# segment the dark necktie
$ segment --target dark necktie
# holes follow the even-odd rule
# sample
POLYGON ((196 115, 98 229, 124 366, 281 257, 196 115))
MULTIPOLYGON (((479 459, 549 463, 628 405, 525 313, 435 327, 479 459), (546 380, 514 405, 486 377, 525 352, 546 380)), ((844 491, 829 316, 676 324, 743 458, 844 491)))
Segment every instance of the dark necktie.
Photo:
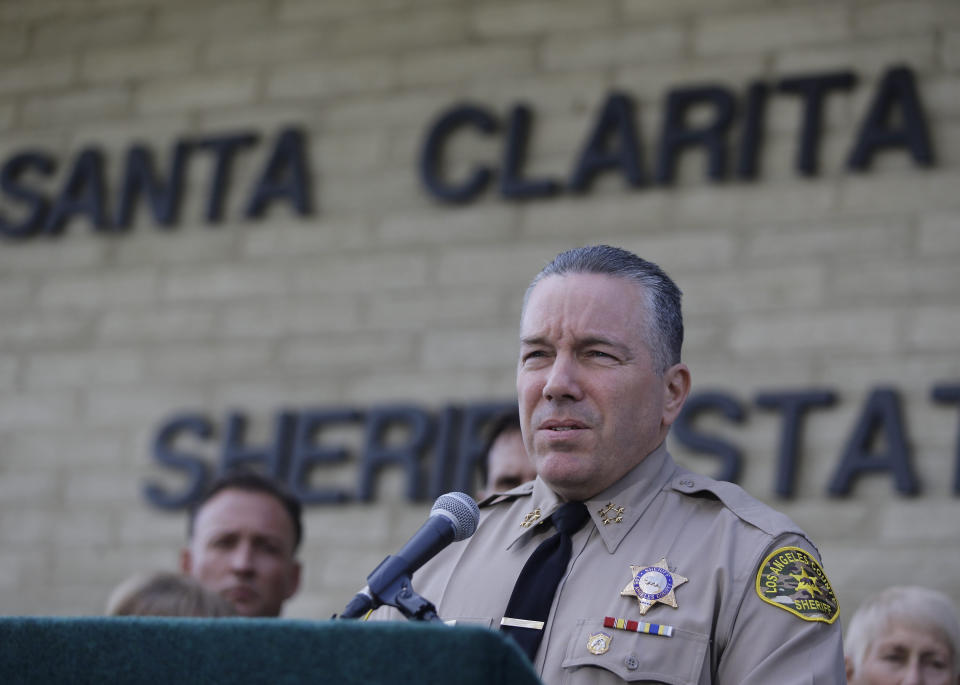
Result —
POLYGON ((572 547, 571 537, 589 518, 588 510, 582 502, 567 502, 555 511, 550 518, 558 532, 541 543, 529 557, 519 575, 507 606, 501 630, 515 640, 533 663, 543 635, 543 625, 547 620, 555 592, 570 559, 572 547), (512 620, 516 621, 531 622, 533 626, 539 623, 540 627, 523 627, 506 623, 512 620))

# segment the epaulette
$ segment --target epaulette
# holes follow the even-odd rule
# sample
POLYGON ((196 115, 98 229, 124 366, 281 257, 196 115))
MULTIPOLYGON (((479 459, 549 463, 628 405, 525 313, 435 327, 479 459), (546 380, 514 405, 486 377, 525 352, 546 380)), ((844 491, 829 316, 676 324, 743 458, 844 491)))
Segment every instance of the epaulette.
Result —
POLYGON ((511 502, 521 497, 531 495, 533 491, 534 481, 530 481, 522 484, 511 490, 501 493, 493 493, 482 500, 478 503, 479 508, 485 507, 506 502, 511 502))
POLYGON ((690 472, 685 472, 671 480, 671 489, 691 496, 708 494, 718 500, 737 517, 755 527, 771 535, 776 536, 786 533, 794 533, 805 536, 804 531, 786 515, 777 511, 753 497, 739 486, 728 482, 715 480, 711 478, 690 472))

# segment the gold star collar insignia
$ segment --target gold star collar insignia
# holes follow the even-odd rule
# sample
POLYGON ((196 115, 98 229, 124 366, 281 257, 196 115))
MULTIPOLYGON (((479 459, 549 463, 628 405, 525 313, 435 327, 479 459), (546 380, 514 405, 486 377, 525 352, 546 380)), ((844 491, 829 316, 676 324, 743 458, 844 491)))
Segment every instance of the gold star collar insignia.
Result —
POLYGON ((538 521, 541 517, 541 509, 538 507, 524 516, 524 518, 520 524, 524 528, 528 528, 538 521))
POLYGON ((601 516, 603 525, 608 525, 611 523, 622 523, 625 507, 617 505, 612 502, 608 502, 604 508, 597 510, 599 515, 601 516))
POLYGON ((642 616, 658 602, 677 608, 678 606, 675 594, 676 588, 685 583, 688 579, 670 571, 665 556, 657 564, 647 566, 631 565, 632 579, 621 592, 621 596, 629 596, 638 598, 640 612, 642 616))

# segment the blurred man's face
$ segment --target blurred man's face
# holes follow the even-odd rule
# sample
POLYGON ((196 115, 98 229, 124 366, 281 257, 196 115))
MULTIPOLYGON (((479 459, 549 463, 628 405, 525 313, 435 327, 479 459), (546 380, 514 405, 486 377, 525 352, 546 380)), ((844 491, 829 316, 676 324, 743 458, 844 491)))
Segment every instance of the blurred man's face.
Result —
POLYGON ((924 626, 906 624, 889 626, 869 645, 859 672, 854 672, 848 660, 848 678, 851 685, 956 685, 960 679, 953 675, 953 657, 950 645, 940 633, 924 626))
POLYGON ((192 538, 180 557, 182 570, 231 602, 241 616, 279 616, 284 601, 295 593, 299 585, 300 565, 294 558, 295 530, 289 514, 280 502, 270 494, 226 488, 205 503, 196 516, 192 538))
POLYGON ((487 480, 482 489, 480 498, 496 492, 504 492, 512 489, 523 483, 535 479, 537 474, 532 460, 528 457, 523 442, 522 434, 519 429, 503 431, 493 443, 487 457, 487 480))
POLYGON ((689 392, 689 372, 683 364, 674 365, 661 376, 657 372, 648 346, 646 301, 642 286, 627 279, 597 274, 550 275, 539 282, 529 296, 521 321, 521 351, 517 379, 522 429, 527 451, 534 459, 539 477, 565 500, 587 500, 612 485, 661 444, 689 392))

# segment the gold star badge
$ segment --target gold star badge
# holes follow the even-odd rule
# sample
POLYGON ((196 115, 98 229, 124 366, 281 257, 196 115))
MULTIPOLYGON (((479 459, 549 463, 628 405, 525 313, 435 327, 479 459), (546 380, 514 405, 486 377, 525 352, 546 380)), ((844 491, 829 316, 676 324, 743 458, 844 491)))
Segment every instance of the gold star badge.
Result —
POLYGON ((629 596, 638 598, 640 612, 642 616, 658 602, 677 608, 678 606, 675 594, 675 589, 689 580, 670 571, 665 556, 657 564, 648 566, 631 565, 632 580, 621 592, 621 596, 629 596))

